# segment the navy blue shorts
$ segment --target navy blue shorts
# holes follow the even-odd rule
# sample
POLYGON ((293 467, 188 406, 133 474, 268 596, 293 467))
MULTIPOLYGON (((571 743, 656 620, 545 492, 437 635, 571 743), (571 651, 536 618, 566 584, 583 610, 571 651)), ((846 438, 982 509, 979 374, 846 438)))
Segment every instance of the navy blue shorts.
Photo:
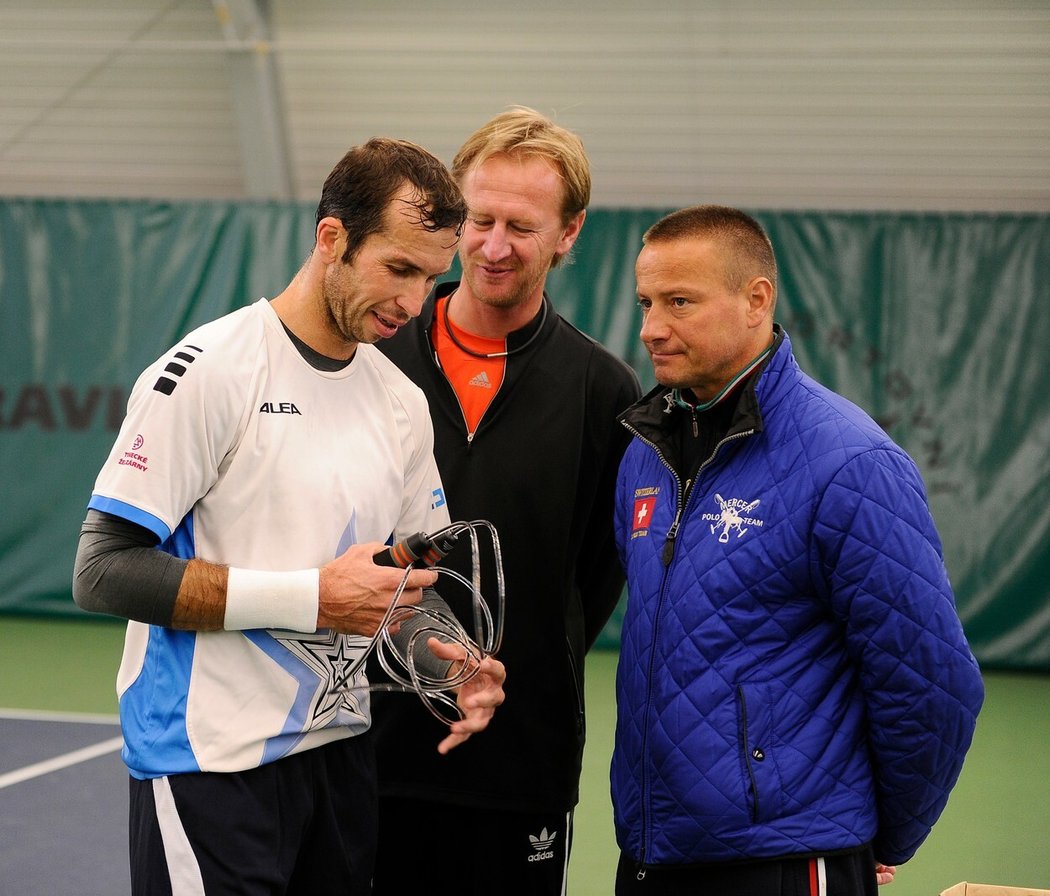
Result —
POLYGON ((173 892, 205 896, 261 896, 330 893, 369 894, 376 846, 376 771, 372 737, 365 735, 342 740, 244 772, 183 774, 148 780, 131 779, 129 824, 132 891, 137 896, 170 896, 173 892))

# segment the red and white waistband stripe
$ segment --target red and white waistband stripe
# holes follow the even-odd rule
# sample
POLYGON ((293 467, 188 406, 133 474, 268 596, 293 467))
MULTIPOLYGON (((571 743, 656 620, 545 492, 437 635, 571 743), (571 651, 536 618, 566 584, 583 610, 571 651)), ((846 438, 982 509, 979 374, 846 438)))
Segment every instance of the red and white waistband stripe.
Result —
POLYGON ((815 858, 809 860, 809 890, 810 896, 827 896, 826 875, 825 862, 824 858, 815 858))

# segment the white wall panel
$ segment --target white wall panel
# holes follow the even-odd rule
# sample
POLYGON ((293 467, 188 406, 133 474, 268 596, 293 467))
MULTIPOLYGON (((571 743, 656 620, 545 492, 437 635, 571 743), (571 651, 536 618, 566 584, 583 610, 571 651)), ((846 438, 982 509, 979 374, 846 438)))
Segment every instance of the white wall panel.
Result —
MULTIPOLYGON (((830 0, 626 2, 532 0, 528 3, 404 0, 272 0, 272 27, 296 196, 312 201, 326 172, 350 144, 381 133, 417 140, 448 162, 468 132, 511 103, 533 105, 581 134, 592 157, 595 205, 667 207, 702 200, 753 208, 798 208, 1050 211, 1050 3, 1040 0, 834 2, 830 0)), ((210 0, 4 0, 0 8, 0 193, 199 197, 244 195, 243 152, 231 99, 227 54, 255 50, 225 45, 210 0)))
POLYGON ((6 0, 0 6, 0 193, 51 196, 144 196, 177 197, 238 196, 242 189, 241 154, 231 107, 226 55, 210 3, 131 0, 44 0, 31 4, 6 0))

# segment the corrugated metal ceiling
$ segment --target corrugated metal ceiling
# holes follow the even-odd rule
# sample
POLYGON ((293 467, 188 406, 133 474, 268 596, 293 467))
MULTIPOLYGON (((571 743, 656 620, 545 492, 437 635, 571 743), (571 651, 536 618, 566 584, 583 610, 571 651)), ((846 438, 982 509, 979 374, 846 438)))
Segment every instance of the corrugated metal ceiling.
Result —
POLYGON ((532 105, 582 134, 592 158, 595 206, 668 207, 709 200, 754 208, 1050 211, 1050 5, 1042 0, 994 2, 714 2, 601 3, 597 0, 470 3, 284 0, 230 0, 235 17, 261 13, 269 32, 223 29, 228 3, 214 0, 6 0, 0 10, 0 193, 14 195, 233 198, 286 194, 312 201, 332 163, 351 145, 377 133, 416 139, 448 162, 467 133, 511 103, 532 105), (245 113, 245 96, 278 116, 289 175, 286 187, 258 172, 275 151, 245 113), (269 89, 257 77, 266 69, 274 76, 269 89))

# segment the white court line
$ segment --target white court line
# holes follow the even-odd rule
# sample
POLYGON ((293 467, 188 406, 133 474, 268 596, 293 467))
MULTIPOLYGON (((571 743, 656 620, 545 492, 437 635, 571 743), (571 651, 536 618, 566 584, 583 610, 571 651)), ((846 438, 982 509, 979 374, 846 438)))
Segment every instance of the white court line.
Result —
MULTIPOLYGON (((84 748, 7 773, 0 775, 0 789, 117 751, 123 746, 123 738, 118 736, 88 747, 84 748)), ((119 717, 110 715, 64 712, 51 712, 31 710, 0 708, 0 719, 97 724, 119 724, 119 717)))
POLYGON ((30 765, 6 774, 0 775, 0 789, 83 762, 120 750, 123 745, 123 737, 115 737, 91 746, 79 749, 51 759, 30 765))
POLYGON ((26 709, 17 709, 0 707, 0 719, 8 719, 32 721, 85 723, 90 724, 119 724, 119 716, 115 714, 98 714, 62 711, 50 711, 26 709))

